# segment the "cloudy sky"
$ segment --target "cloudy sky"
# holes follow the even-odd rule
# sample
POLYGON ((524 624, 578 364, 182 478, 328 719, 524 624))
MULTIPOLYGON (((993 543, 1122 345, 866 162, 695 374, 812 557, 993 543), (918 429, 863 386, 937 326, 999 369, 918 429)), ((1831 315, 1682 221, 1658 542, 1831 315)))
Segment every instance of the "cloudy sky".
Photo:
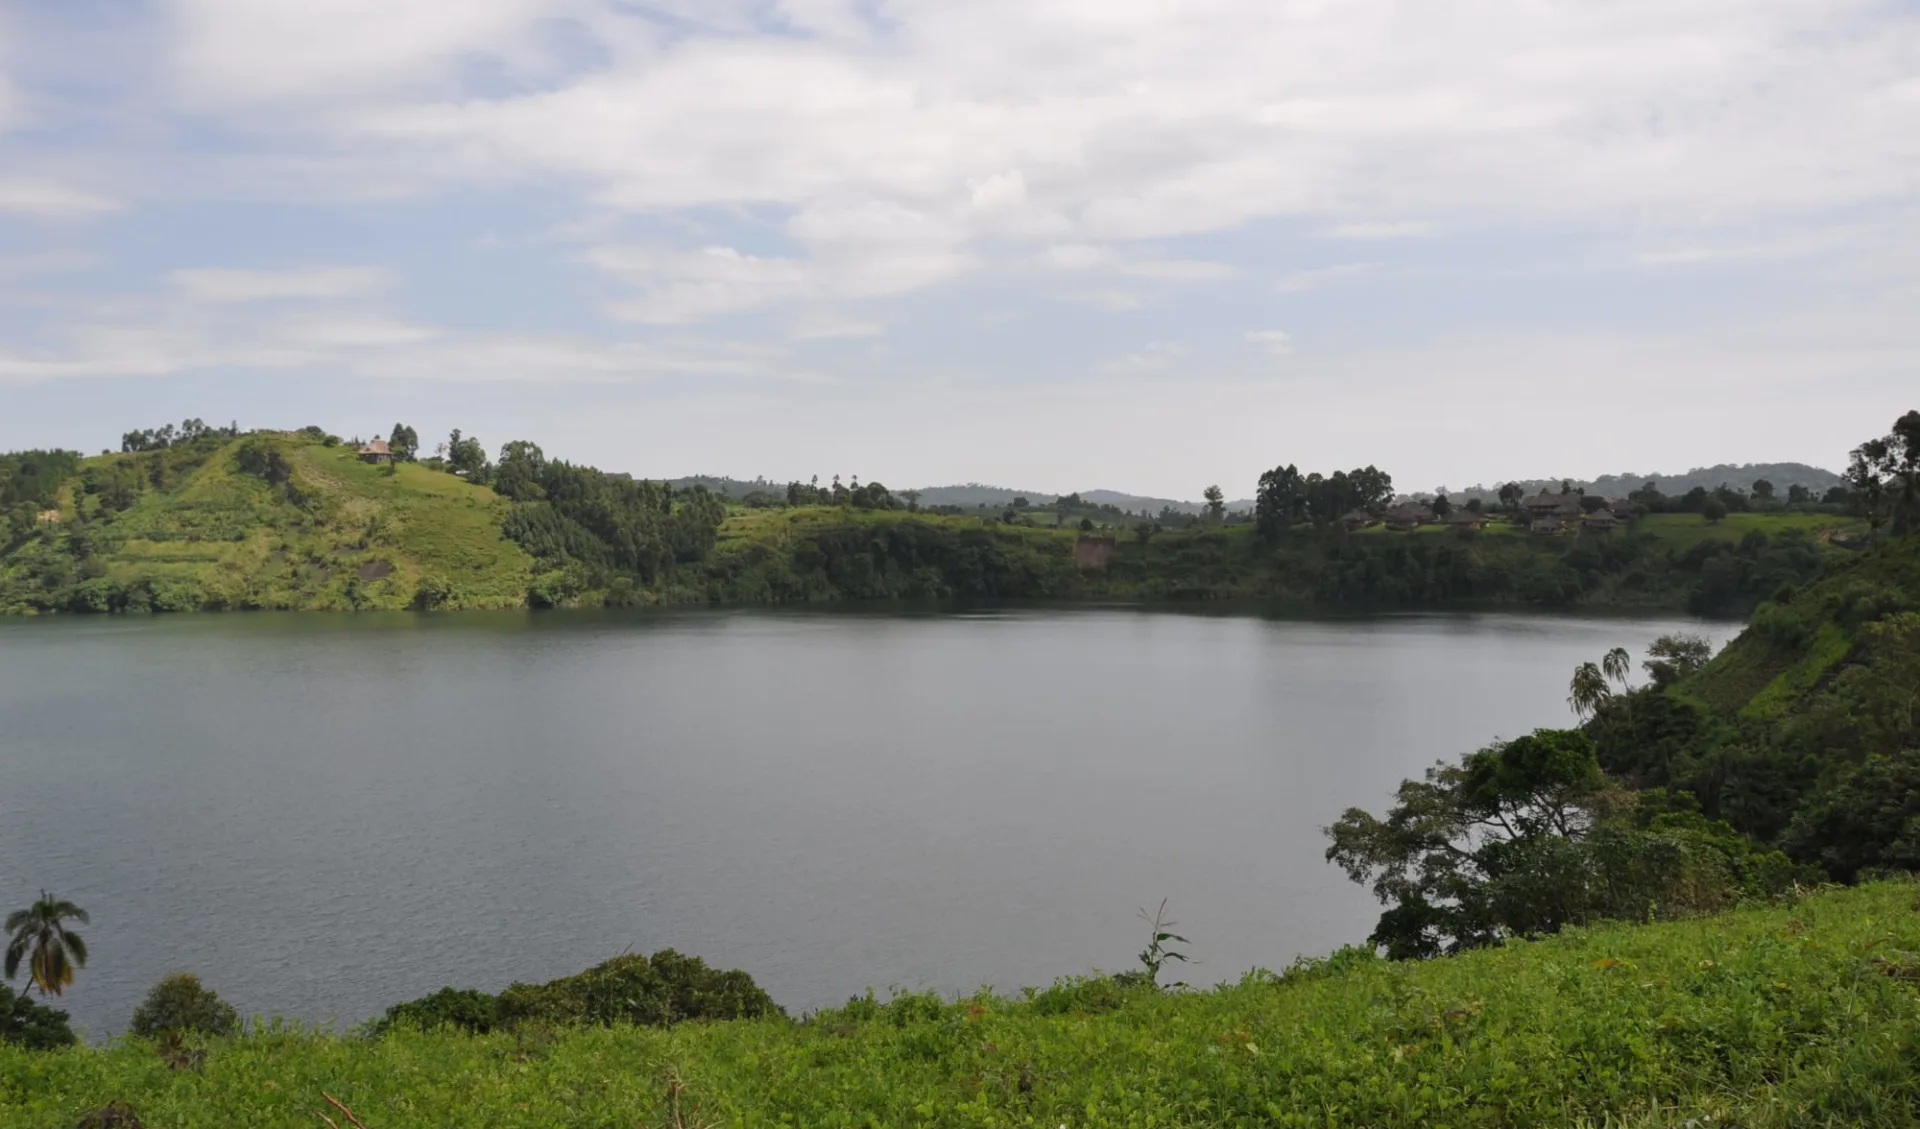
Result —
POLYGON ((489 443, 532 437, 551 453, 644 474, 854 475, 900 485, 977 480, 1043 490, 1110 488, 1190 497, 1214 481, 1243 496, 1264 467, 1381 465, 1404 488, 1782 458, 1838 465, 1846 449, 1920 401, 1920 16, 1916 4, 1813 0, 0 0, 0 446, 110 446, 124 429, 184 417, 371 433, 402 419, 435 436, 458 425, 489 443))

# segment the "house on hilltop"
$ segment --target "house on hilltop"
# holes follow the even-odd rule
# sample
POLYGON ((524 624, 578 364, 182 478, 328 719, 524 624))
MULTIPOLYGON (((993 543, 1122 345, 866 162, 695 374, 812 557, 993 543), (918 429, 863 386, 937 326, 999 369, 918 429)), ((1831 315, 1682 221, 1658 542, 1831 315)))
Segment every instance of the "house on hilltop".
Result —
POLYGON ((1427 505, 1418 503, 1404 503, 1388 510, 1385 515, 1385 521, 1389 529, 1400 531, 1409 531, 1434 520, 1433 510, 1427 505))
POLYGON ((1482 513, 1464 509, 1460 509, 1453 512, 1446 521, 1449 527, 1457 529, 1484 529, 1488 523, 1487 517, 1482 513))
POLYGON ((389 444, 387 440, 376 438, 360 446, 357 453, 361 461, 375 464, 392 461, 392 456, 389 444))
POLYGON ((1550 493, 1544 491, 1522 502, 1523 511, 1531 518, 1536 519, 1550 517, 1558 518, 1563 521, 1570 519, 1578 519, 1582 512, 1581 495, 1577 493, 1550 493))

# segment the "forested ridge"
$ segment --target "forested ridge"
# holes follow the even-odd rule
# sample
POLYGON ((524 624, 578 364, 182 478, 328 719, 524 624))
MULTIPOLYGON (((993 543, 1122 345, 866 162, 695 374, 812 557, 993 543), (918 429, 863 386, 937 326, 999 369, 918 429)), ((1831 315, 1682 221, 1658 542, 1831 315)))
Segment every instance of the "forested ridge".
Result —
POLYGON ((550 457, 535 443, 513 440, 494 453, 457 429, 431 453, 405 424, 380 440, 343 440, 318 428, 249 432, 195 421, 126 433, 120 451, 87 458, 67 451, 0 454, 0 612, 101 612, 236 609, 438 609, 908 599, 1267 600, 1305 607, 1618 606, 1743 616, 1782 586, 1806 582, 1828 561, 1860 550, 1888 521, 1880 467, 1818 497, 1798 486, 1783 492, 1764 480, 1667 496, 1652 482, 1620 499, 1567 491, 1557 512, 1511 483, 1493 498, 1397 494, 1389 474, 1370 466, 1325 475, 1286 464, 1260 476, 1250 510, 1230 511, 1218 486, 1201 513, 1136 514, 1076 495, 1014 500, 1002 510, 933 505, 875 482, 760 484, 741 497, 634 478, 550 457))

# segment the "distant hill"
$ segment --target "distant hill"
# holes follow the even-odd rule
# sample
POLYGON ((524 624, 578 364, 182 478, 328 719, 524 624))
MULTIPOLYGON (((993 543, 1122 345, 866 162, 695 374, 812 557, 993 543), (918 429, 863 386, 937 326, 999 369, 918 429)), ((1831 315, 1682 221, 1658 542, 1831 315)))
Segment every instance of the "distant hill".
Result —
MULTIPOLYGON (((951 505, 997 508, 1009 505, 1020 496, 1037 505, 1050 503, 1063 495, 1051 491, 1021 490, 972 483, 961 485, 923 487, 919 491, 922 506, 951 505)), ((1204 508, 1203 502, 1137 495, 1102 489, 1079 491, 1082 500, 1097 505, 1113 505, 1127 511, 1157 514, 1165 507, 1180 513, 1200 513, 1204 508)), ((1229 504, 1229 509, 1251 509, 1251 500, 1229 504)))
MULTIPOLYGON (((1771 463, 1767 464, 1723 464, 1693 469, 1681 474, 1623 472, 1591 480, 1555 478, 1516 480, 1530 494, 1543 490, 1558 491, 1563 481, 1570 481, 1576 489, 1611 497, 1624 496, 1652 481, 1657 484, 1661 492, 1670 496, 1686 493, 1697 486, 1710 490, 1723 484, 1748 492, 1754 482, 1763 479, 1770 482, 1781 497, 1793 486, 1804 486, 1816 496, 1844 482, 1838 473, 1801 463, 1771 463)), ((1463 490, 1449 491, 1452 496, 1462 499, 1477 497, 1487 500, 1495 500, 1499 483, 1492 486, 1477 485, 1463 490)))

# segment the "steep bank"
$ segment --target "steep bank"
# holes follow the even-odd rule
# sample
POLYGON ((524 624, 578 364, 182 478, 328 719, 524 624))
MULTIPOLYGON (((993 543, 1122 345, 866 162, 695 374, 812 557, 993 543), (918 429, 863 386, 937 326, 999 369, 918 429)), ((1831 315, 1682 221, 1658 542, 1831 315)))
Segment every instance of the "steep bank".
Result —
POLYGON ((1104 980, 1068 982, 1019 1000, 908 995, 882 1005, 862 1001, 797 1022, 776 1019, 470 1035, 403 1031, 372 1040, 269 1028, 207 1045, 204 1060, 176 1070, 146 1041, 38 1054, 0 1044, 0 1126, 66 1126, 112 1101, 123 1101, 147 1126, 273 1127, 345 1119, 323 1096, 335 1096, 376 1129, 440 1126, 1261 1126, 1920 1125, 1913 1014, 1920 1005, 1920 923, 1911 882, 1883 883, 1685 922, 1598 928, 1426 962, 1388 963, 1355 952, 1202 992, 1161 993, 1104 980))

